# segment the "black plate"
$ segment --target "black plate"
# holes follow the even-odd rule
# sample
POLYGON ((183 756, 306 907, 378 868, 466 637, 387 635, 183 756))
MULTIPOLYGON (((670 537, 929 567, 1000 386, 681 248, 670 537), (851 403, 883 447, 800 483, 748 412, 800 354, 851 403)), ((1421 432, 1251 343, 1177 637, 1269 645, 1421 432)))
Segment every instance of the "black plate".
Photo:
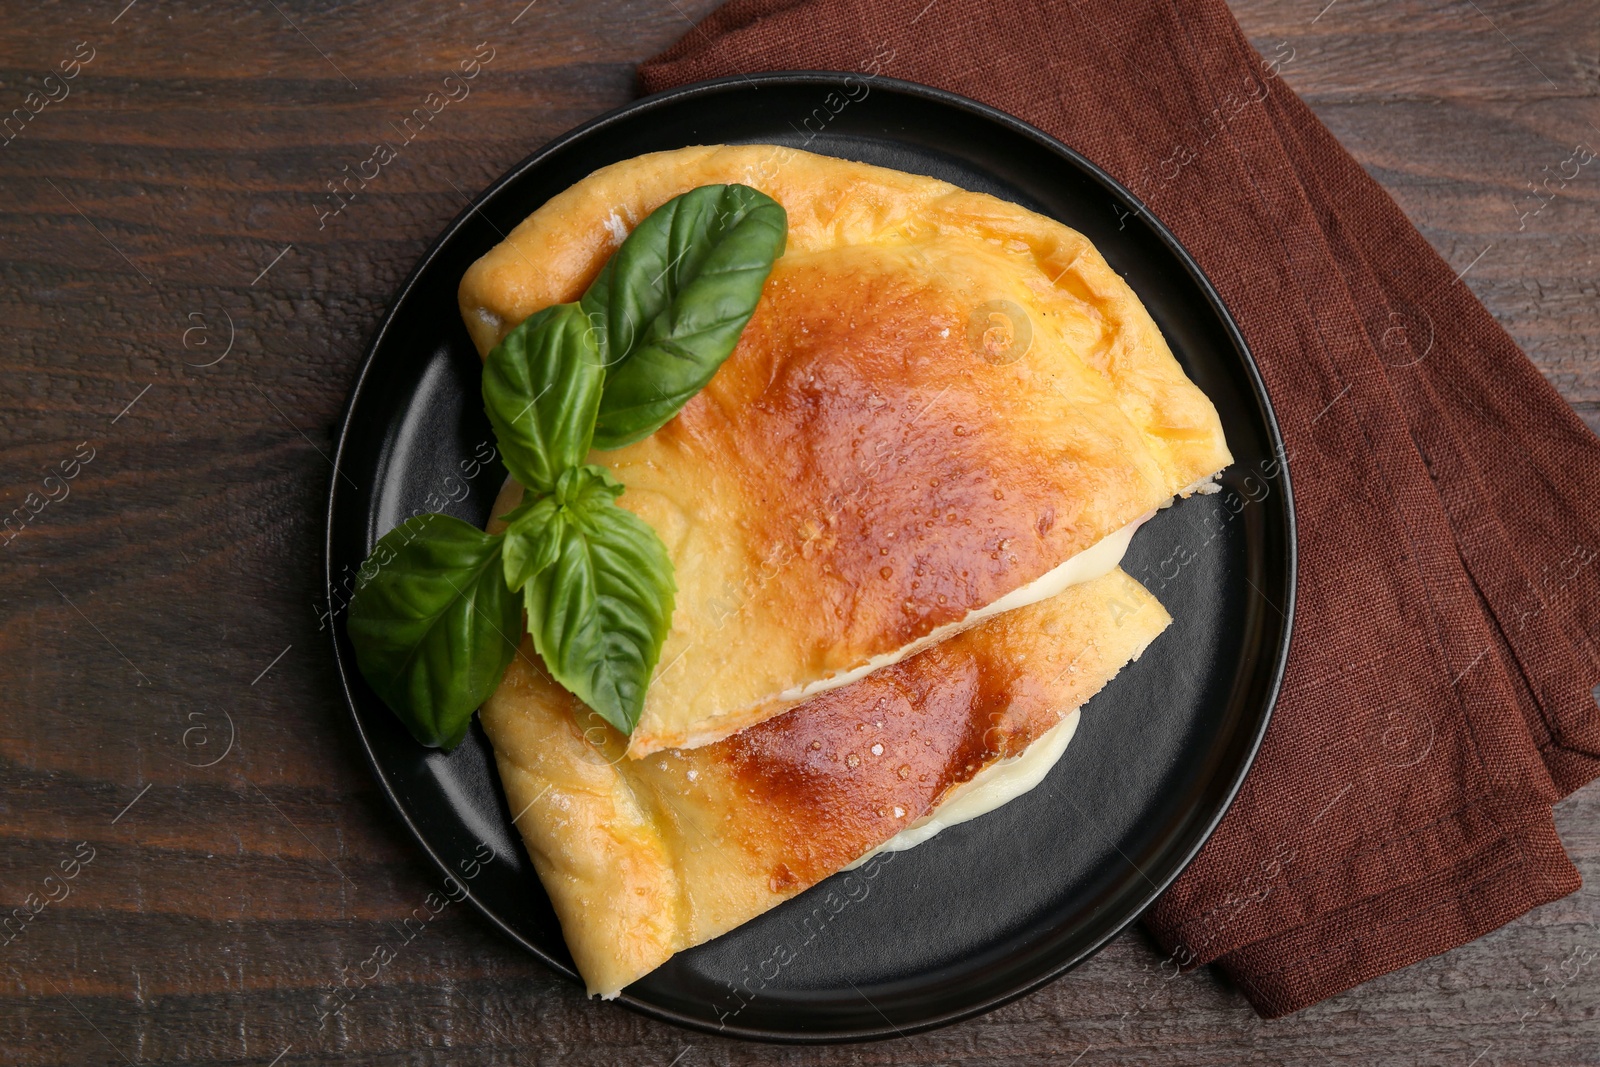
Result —
MULTIPOLYGON (((860 101, 862 80, 837 74, 791 73, 725 79, 681 88, 636 102, 566 135, 515 167, 450 225, 403 285, 365 355, 341 431, 328 515, 327 582, 334 607, 348 599, 348 581, 380 535, 416 510, 444 510, 481 526, 505 472, 495 462, 474 472, 472 455, 493 438, 480 404, 479 361, 457 314, 456 285, 467 267, 535 208, 601 166, 651 151, 718 142, 776 143, 932 176, 999 196, 1060 220, 1087 235, 1140 295, 1188 373, 1218 407, 1236 461, 1219 496, 1194 497, 1158 515, 1137 536, 1123 566, 1161 598, 1176 620, 1143 657, 1086 707, 1077 737, 1044 785, 993 814, 961 826, 866 875, 842 874, 707 945, 685 952, 625 991, 621 1002, 648 1015, 725 1034, 773 1040, 822 1041, 891 1037, 970 1017, 1024 994, 1088 958, 1138 916, 1196 853, 1233 798, 1265 730, 1286 659, 1294 592, 1293 512, 1280 435, 1250 354, 1217 294, 1176 240, 1100 169, 1034 128, 975 102, 921 86, 877 78, 860 101), (830 890, 849 903, 836 913, 817 906, 830 890)), ((481 841, 496 855, 466 886, 474 904, 511 937, 563 974, 576 977, 554 914, 517 836, 480 726, 449 757, 415 744, 354 669, 340 611, 334 647, 354 721, 380 785, 430 858, 458 878, 481 841)))

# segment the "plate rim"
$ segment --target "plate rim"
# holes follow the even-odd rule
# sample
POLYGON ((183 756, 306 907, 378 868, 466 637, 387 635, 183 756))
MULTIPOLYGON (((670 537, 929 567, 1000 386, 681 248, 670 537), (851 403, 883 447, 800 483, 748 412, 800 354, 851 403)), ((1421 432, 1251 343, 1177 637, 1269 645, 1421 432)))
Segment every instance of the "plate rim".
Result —
MULTIPOLYGON (((1093 161, 1036 126, 987 104, 950 91, 906 80, 877 75, 870 77, 871 87, 952 107, 1008 129, 1065 158, 1140 215, 1200 289, 1237 350, 1277 459, 1279 484, 1284 497, 1285 579, 1284 623, 1265 692, 1265 709, 1220 805, 1188 851, 1159 884, 1146 879, 1151 887, 1130 914, 1086 947, 1017 986, 976 1003, 898 1027, 885 1018, 885 1027, 843 1031, 781 1031, 738 1025, 720 1027, 623 992, 611 1001, 645 1016, 699 1032, 777 1044, 813 1045, 876 1041, 923 1033, 985 1014, 1047 986, 1094 957, 1142 917, 1195 859, 1232 807, 1257 758, 1277 708, 1295 628, 1298 575, 1297 519, 1287 447, 1255 355, 1222 297, 1199 264, 1165 224, 1135 194, 1093 161)), ((324 525, 323 594, 329 607, 334 603, 334 524, 340 501, 340 475, 358 403, 397 316, 426 269, 489 200, 553 154, 612 125, 667 105, 740 87, 757 91, 764 85, 811 85, 841 90, 846 79, 864 80, 859 72, 795 69, 731 75, 681 85, 635 99, 586 121, 538 147, 485 187, 444 226, 392 295, 363 351, 338 422, 324 525)), ((337 616, 328 629, 341 696, 367 766, 392 812, 440 873, 453 879, 456 873, 411 817, 378 757, 358 714, 351 679, 354 668, 340 645, 337 616)), ((576 971, 521 935, 458 879, 466 898, 498 931, 566 979, 583 982, 576 971)))

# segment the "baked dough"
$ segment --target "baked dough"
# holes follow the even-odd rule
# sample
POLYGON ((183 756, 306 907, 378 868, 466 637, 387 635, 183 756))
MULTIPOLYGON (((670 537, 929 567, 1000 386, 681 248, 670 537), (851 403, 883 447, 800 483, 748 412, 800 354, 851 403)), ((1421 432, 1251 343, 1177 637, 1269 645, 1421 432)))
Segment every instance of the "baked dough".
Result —
POLYGON ((1171 619, 1153 596, 1119 569, 1043 601, 995 617, 905 660, 709 746, 628 759, 625 739, 546 675, 529 640, 481 712, 508 802, 589 992, 609 998, 680 951, 720 935, 839 871, 930 812, 957 787, 999 760, 1015 756, 1095 694, 1166 627, 1171 619))
POLYGON ((1186 377, 1137 297, 1081 233, 1013 204, 924 177, 778 147, 693 147, 638 157, 600 170, 546 203, 468 270, 459 288, 463 319, 480 353, 487 353, 514 324, 548 305, 577 299, 630 229, 661 202, 699 185, 740 181, 769 194, 789 212, 788 244, 735 351, 706 388, 661 430, 631 447, 591 455, 627 486, 619 502, 654 526, 669 550, 678 588, 676 611, 628 753, 708 744, 974 624, 985 609, 1008 608, 1055 592, 1047 577, 1066 561, 1210 478, 1231 461, 1214 407, 1186 377))

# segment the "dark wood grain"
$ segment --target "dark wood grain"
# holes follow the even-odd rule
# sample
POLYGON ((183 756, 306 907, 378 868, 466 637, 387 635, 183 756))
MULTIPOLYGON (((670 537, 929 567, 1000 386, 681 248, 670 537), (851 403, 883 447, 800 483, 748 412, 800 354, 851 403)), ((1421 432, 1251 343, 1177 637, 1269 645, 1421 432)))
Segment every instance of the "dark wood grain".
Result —
MULTIPOLYGON (((9 4, 0 36, 0 115, 17 105, 84 41, 95 50, 65 99, 47 105, 0 148, 0 498, 9 512, 82 445, 95 456, 0 554, 0 677, 8 702, 0 732, 0 905, 18 907, 84 841, 95 857, 0 955, 0 1061, 22 1064, 578 1064, 915 1063, 1568 1065, 1600 1063, 1600 791, 1590 787, 1560 805, 1557 822, 1590 886, 1477 942, 1270 1024, 1210 972, 1171 981, 1144 935, 1132 932, 1071 976, 986 1018, 898 1042, 830 1049, 752 1047, 677 1030, 583 998, 459 905, 447 909, 339 1013, 318 1026, 342 967, 360 964, 437 885, 374 790, 345 724, 315 601, 331 437, 365 338, 410 265, 471 194, 547 139, 633 95, 633 64, 682 35, 716 0, 425 4, 115 0, 91 5, 9 4), (447 106, 341 214, 318 224, 326 189, 483 41, 496 50, 464 100, 447 106)), ((1600 147, 1600 29, 1592 5, 1533 0, 1241 0, 1236 11, 1258 48, 1294 47, 1284 75, 1400 204, 1592 427, 1600 428, 1600 165, 1587 168, 1537 215, 1524 219, 1526 190, 1582 143, 1600 147)))

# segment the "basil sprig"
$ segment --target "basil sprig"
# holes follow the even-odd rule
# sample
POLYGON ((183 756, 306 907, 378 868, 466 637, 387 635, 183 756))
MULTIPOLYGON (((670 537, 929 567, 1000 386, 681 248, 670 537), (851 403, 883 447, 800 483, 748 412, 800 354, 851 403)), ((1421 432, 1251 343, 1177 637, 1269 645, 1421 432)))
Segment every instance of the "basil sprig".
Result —
POLYGON ((485 408, 509 471, 526 490, 524 502, 505 516, 505 533, 494 536, 446 515, 421 515, 384 534, 361 569, 347 624, 358 666, 370 685, 424 745, 451 749, 464 737, 474 711, 497 688, 521 638, 523 608, 533 643, 551 676, 623 733, 632 733, 670 624, 676 590, 667 550, 651 527, 616 502, 625 489, 604 467, 585 464, 591 448, 612 449, 640 440, 668 422, 712 377, 735 347, 787 238, 787 217, 781 205, 746 185, 702 186, 663 204, 631 232, 578 303, 549 306, 521 322, 488 354, 482 378, 485 408))

